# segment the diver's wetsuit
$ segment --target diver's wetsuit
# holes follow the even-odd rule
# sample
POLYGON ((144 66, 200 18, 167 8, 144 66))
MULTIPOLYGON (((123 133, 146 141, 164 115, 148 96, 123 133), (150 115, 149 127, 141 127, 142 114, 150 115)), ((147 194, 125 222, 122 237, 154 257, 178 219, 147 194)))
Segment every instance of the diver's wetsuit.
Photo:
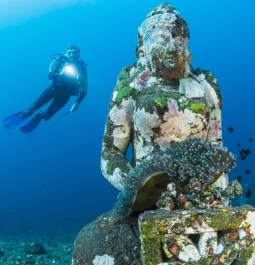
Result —
POLYGON ((43 92, 40 96, 31 106, 31 107, 23 112, 24 117, 29 117, 37 110, 50 101, 53 100, 47 110, 43 113, 41 118, 47 120, 49 119, 66 104, 72 95, 77 96, 77 103, 79 103, 83 100, 86 95, 87 91, 87 74, 86 65, 84 61, 79 58, 78 60, 72 61, 65 55, 61 55, 53 61, 55 65, 49 74, 49 79, 53 80, 51 85, 46 89, 43 92), (78 75, 78 79, 73 77, 62 75, 60 74, 64 66, 69 64, 73 65, 77 71, 78 75))

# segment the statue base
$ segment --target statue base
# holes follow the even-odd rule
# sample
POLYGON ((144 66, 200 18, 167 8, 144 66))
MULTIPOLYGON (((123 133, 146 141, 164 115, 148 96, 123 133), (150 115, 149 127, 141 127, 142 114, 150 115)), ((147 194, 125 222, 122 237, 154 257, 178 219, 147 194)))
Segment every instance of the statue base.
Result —
POLYGON ((142 261, 144 265, 173 265, 194 264, 200 265, 213 264, 231 264, 235 265, 240 264, 255 265, 255 208, 246 205, 241 207, 231 208, 207 209, 178 210, 170 211, 160 209, 158 210, 145 212, 139 216, 139 226, 142 249, 142 261))

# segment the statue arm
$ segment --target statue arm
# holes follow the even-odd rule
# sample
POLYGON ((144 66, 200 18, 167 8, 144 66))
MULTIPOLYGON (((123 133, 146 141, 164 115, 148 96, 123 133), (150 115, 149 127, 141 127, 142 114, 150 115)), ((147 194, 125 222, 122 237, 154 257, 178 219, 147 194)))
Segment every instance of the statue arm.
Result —
MULTIPOLYGON (((208 140, 209 140, 213 143, 223 146, 222 137, 222 99, 219 86, 217 80, 210 72, 206 72, 205 77, 205 79, 209 85, 209 92, 210 92, 209 96, 211 100, 211 106, 209 125, 208 140)), ((228 186, 229 181, 228 180, 228 175, 224 173, 223 173, 219 179, 212 185, 215 187, 220 187, 224 189, 228 186)), ((226 207, 229 203, 226 199, 224 203, 226 207)))
POLYGON ((194 73, 197 77, 197 79, 204 88, 205 93, 205 97, 209 105, 210 110, 209 113, 209 117, 208 115, 209 121, 208 134, 207 139, 213 143, 217 144, 222 145, 222 120, 221 122, 222 116, 222 99, 219 86, 217 80, 213 74, 207 70, 203 70, 199 68, 194 71, 194 73))
POLYGON ((211 88, 209 88, 210 98, 210 111, 209 128, 208 139, 212 142, 221 146, 223 145, 222 140, 222 99, 219 86, 216 78, 209 72, 207 72, 205 76, 205 78, 207 82, 211 88))
POLYGON ((133 100, 131 96, 127 93, 123 93, 123 82, 121 81, 119 75, 119 79, 116 87, 113 93, 106 122, 104 135, 103 142, 101 158, 101 169, 104 176, 113 186, 120 190, 124 189, 123 188, 123 183, 125 178, 128 173, 132 168, 131 164, 127 158, 126 155, 128 147, 131 142, 132 126, 132 118, 133 100))

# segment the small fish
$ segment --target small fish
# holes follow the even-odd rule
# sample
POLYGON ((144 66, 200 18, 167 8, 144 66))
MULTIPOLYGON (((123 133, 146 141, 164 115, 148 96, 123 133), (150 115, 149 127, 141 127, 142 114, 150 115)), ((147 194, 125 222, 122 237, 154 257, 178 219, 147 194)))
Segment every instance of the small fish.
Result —
POLYGON ((234 130, 234 129, 232 126, 228 128, 228 130, 231 134, 234 130))
POLYGON ((253 138, 252 137, 248 139, 250 143, 251 142, 252 143, 253 142, 253 138))
POLYGON ((252 172, 250 170, 246 170, 245 172, 246 174, 250 174, 252 172))
POLYGON ((238 146, 240 149, 241 146, 238 142, 238 146))
POLYGON ((241 160, 245 160, 247 157, 247 156, 251 154, 251 153, 250 149, 242 149, 239 151, 241 158, 241 160))
POLYGON ((242 177, 241 176, 237 176, 236 179, 237 180, 240 182, 242 179, 242 177))
POLYGON ((245 194, 246 198, 250 199, 252 193, 251 192, 250 188, 248 188, 247 192, 245 194))

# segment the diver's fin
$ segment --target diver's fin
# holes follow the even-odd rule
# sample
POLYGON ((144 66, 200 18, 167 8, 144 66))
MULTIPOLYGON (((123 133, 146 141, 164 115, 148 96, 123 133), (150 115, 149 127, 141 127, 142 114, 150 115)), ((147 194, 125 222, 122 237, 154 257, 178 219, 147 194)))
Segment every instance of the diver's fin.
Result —
POLYGON ((19 129, 24 133, 29 133, 33 131, 39 124, 43 116, 43 113, 39 113, 37 114, 36 114, 34 118, 33 118, 26 124, 19 129))
POLYGON ((18 125, 19 124, 25 119, 23 115, 22 116, 22 111, 17 113, 16 113, 9 116, 4 119, 3 122, 5 128, 10 129, 18 125))

